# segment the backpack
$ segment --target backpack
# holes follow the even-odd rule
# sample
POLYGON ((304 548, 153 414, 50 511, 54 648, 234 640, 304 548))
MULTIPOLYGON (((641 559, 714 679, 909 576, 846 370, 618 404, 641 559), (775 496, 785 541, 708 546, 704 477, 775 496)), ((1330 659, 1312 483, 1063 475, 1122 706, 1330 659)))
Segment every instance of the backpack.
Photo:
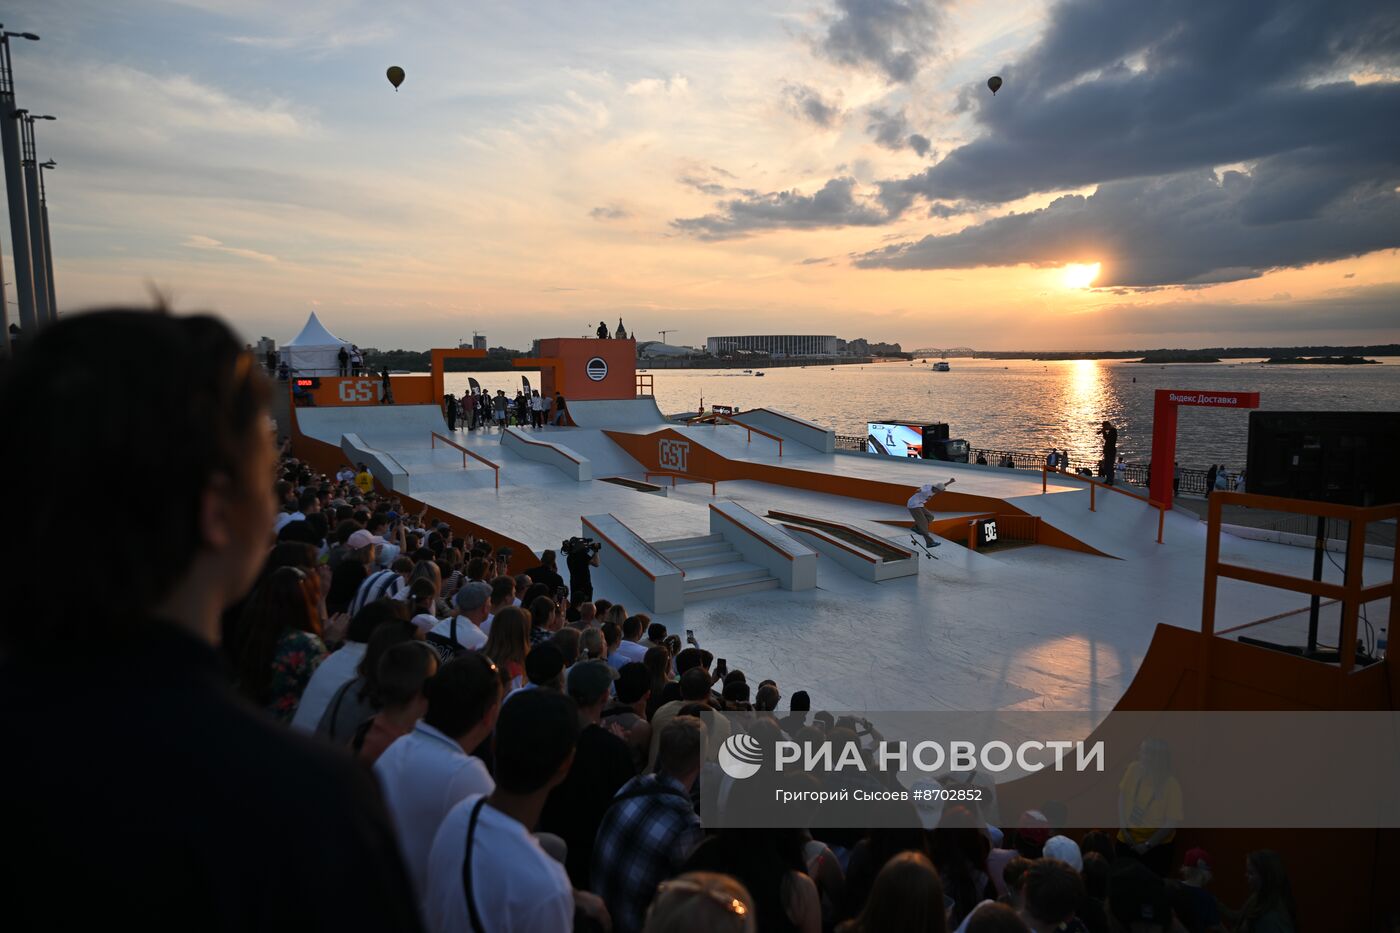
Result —
POLYGON ((466 654, 470 650, 459 644, 456 637, 457 618, 454 614, 450 623, 450 636, 444 636, 430 631, 424 636, 424 640, 438 657, 440 665, 448 662, 454 658, 466 654))

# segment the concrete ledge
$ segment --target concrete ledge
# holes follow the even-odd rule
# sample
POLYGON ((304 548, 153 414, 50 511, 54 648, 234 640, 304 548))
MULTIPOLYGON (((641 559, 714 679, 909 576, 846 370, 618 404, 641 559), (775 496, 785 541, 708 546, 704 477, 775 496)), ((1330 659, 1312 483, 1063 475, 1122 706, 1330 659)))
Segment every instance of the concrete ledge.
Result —
POLYGON ((816 585, 816 551, 779 528, 775 527, 734 501, 710 504, 710 532, 721 536, 748 562, 764 568, 788 590, 813 589, 816 585))
POLYGON ((840 540, 815 528, 783 522, 782 528, 790 534, 809 544, 824 556, 828 557, 855 575, 871 582, 878 582, 899 577, 915 575, 919 572, 918 557, 912 553, 906 559, 884 560, 853 543, 840 540))
POLYGON ((582 535, 601 542, 600 564, 657 614, 680 611, 684 608, 684 571, 612 514, 581 516, 582 535))
POLYGON ((733 415, 734 419, 741 423, 765 430, 823 453, 835 453, 835 432, 812 422, 786 413, 766 408, 759 408, 733 415))
MULTIPOLYGON (((1314 549, 1316 540, 1314 536, 1246 526, 1222 524, 1220 530, 1233 536, 1245 539, 1281 544, 1309 549, 1314 549)), ((1394 560, 1396 549, 1382 545, 1369 543, 1364 546, 1365 557, 1389 560, 1394 560)), ((1324 545, 1326 551, 1337 553, 1346 553, 1347 542, 1340 539, 1326 539, 1324 545)))
POLYGON ((369 446, 355 434, 344 434, 341 438, 341 450, 353 465, 362 462, 368 466, 372 475, 381 483, 393 491, 406 494, 410 493, 410 473, 388 453, 369 446))
POLYGON ((526 459, 554 466, 571 479, 580 482, 592 480, 592 465, 589 459, 563 445, 527 437, 516 428, 508 427, 502 435, 500 442, 503 447, 518 454, 526 459))

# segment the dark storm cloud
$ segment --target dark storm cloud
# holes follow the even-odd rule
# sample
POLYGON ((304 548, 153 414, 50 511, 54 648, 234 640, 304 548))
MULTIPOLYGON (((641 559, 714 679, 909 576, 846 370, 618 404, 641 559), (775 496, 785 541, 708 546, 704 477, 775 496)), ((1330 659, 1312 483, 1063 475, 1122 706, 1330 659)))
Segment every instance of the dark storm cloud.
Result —
POLYGON ((809 86, 789 84, 784 87, 783 94, 785 106, 794 114, 824 128, 828 128, 835 125, 843 114, 838 104, 825 101, 818 90, 809 86))
POLYGON ((1288 189, 1267 181, 1270 174, 1261 167, 1254 176, 1228 171, 1218 179, 1210 170, 1104 184, 1091 196, 1063 196, 1041 210, 1000 217, 954 233, 881 248, 854 257, 856 266, 868 268, 923 269, 965 268, 1022 263, 1041 265, 1101 261, 1103 265, 1097 285, 1136 288, 1178 284, 1204 284, 1256 277, 1271 269, 1345 258, 1400 244, 1400 199, 1393 191, 1354 187, 1305 213, 1289 213, 1288 189))
POLYGON ((876 143, 884 148, 897 151, 908 147, 922 157, 931 150, 931 141, 923 135, 910 133, 910 126, 903 110, 890 112, 878 107, 872 107, 867 111, 869 118, 866 131, 876 143))
POLYGON ((888 222, 889 217, 883 210, 857 200, 854 194, 855 179, 845 177, 829 180, 816 194, 804 195, 794 190, 763 194, 753 194, 719 203, 720 212, 694 218, 683 218, 672 221, 672 227, 706 240, 717 240, 741 237, 755 231, 771 229, 813 229, 844 226, 875 226, 888 222))
POLYGON ((819 52, 839 64, 876 71, 890 83, 908 83, 916 76, 926 56, 933 50, 942 15, 938 0, 836 0, 836 12, 818 46, 819 52))
MULTIPOLYGON (((945 218, 1040 193, 1099 186, 1093 196, 1061 198, 1044 210, 986 221, 959 233, 886 247, 855 257, 862 267, 927 268, 1104 261, 1099 285, 1140 288, 1221 282, 1400 245, 1396 189, 1400 181, 1400 82, 1353 83, 1347 76, 1400 68, 1400 6, 1389 0, 1329 4, 1314 0, 1239 3, 1193 0, 1164 4, 1137 4, 1108 0, 1069 0, 1052 7, 1044 34, 1018 61, 995 69, 1006 81, 995 98, 978 82, 958 95, 981 132, 922 173, 874 182, 875 201, 853 212, 862 224, 899 219, 924 201, 930 217, 945 218), (1247 171, 1216 177, 1216 168, 1240 163, 1247 171)), ((720 206, 726 212, 701 219, 704 232, 810 226, 807 217, 789 225, 774 211, 759 225, 729 208, 768 203, 779 194, 765 194, 720 206)), ((842 5, 837 23, 860 20, 864 10, 878 23, 905 5, 842 5)), ((875 139, 893 142, 904 134, 888 121, 873 122, 875 139)), ((842 223, 842 211, 831 211, 830 224, 842 223)))
POLYGON ((1247 161, 1296 152, 1321 162, 1356 161, 1357 177, 1366 177, 1376 160, 1394 163, 1400 150, 1400 86, 1393 84, 1355 85, 1335 78, 1355 68, 1392 66, 1400 60, 1400 5, 1381 0, 1331 4, 1309 0, 1269 3, 1219 3, 1214 0, 1146 5, 1107 0, 1079 0, 1054 7, 1047 31, 1020 61, 1001 70, 1006 82, 998 96, 975 88, 975 116, 983 134, 923 173, 888 184, 904 197, 963 198, 1002 202, 1045 191, 1247 161))

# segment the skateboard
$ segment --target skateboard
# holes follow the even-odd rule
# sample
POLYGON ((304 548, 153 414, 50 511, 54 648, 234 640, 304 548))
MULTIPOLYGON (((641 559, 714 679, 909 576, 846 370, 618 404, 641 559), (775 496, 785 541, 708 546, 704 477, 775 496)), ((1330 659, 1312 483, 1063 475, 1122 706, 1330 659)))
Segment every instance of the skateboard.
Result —
MULTIPOLYGON (((923 553, 927 557, 934 560, 940 559, 932 553, 932 549, 924 542, 916 536, 911 536, 911 543, 923 553)), ((940 546, 936 542, 933 547, 940 546)))

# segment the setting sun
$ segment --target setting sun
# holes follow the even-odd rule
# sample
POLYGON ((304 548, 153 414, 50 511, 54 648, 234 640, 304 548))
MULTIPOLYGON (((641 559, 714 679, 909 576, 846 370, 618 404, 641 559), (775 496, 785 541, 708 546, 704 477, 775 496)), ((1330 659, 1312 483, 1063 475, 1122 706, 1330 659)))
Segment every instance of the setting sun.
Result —
POLYGON ((1087 264, 1074 263, 1066 266, 1063 271, 1063 281, 1066 288, 1088 288, 1099 275, 1101 264, 1096 262, 1087 264))

